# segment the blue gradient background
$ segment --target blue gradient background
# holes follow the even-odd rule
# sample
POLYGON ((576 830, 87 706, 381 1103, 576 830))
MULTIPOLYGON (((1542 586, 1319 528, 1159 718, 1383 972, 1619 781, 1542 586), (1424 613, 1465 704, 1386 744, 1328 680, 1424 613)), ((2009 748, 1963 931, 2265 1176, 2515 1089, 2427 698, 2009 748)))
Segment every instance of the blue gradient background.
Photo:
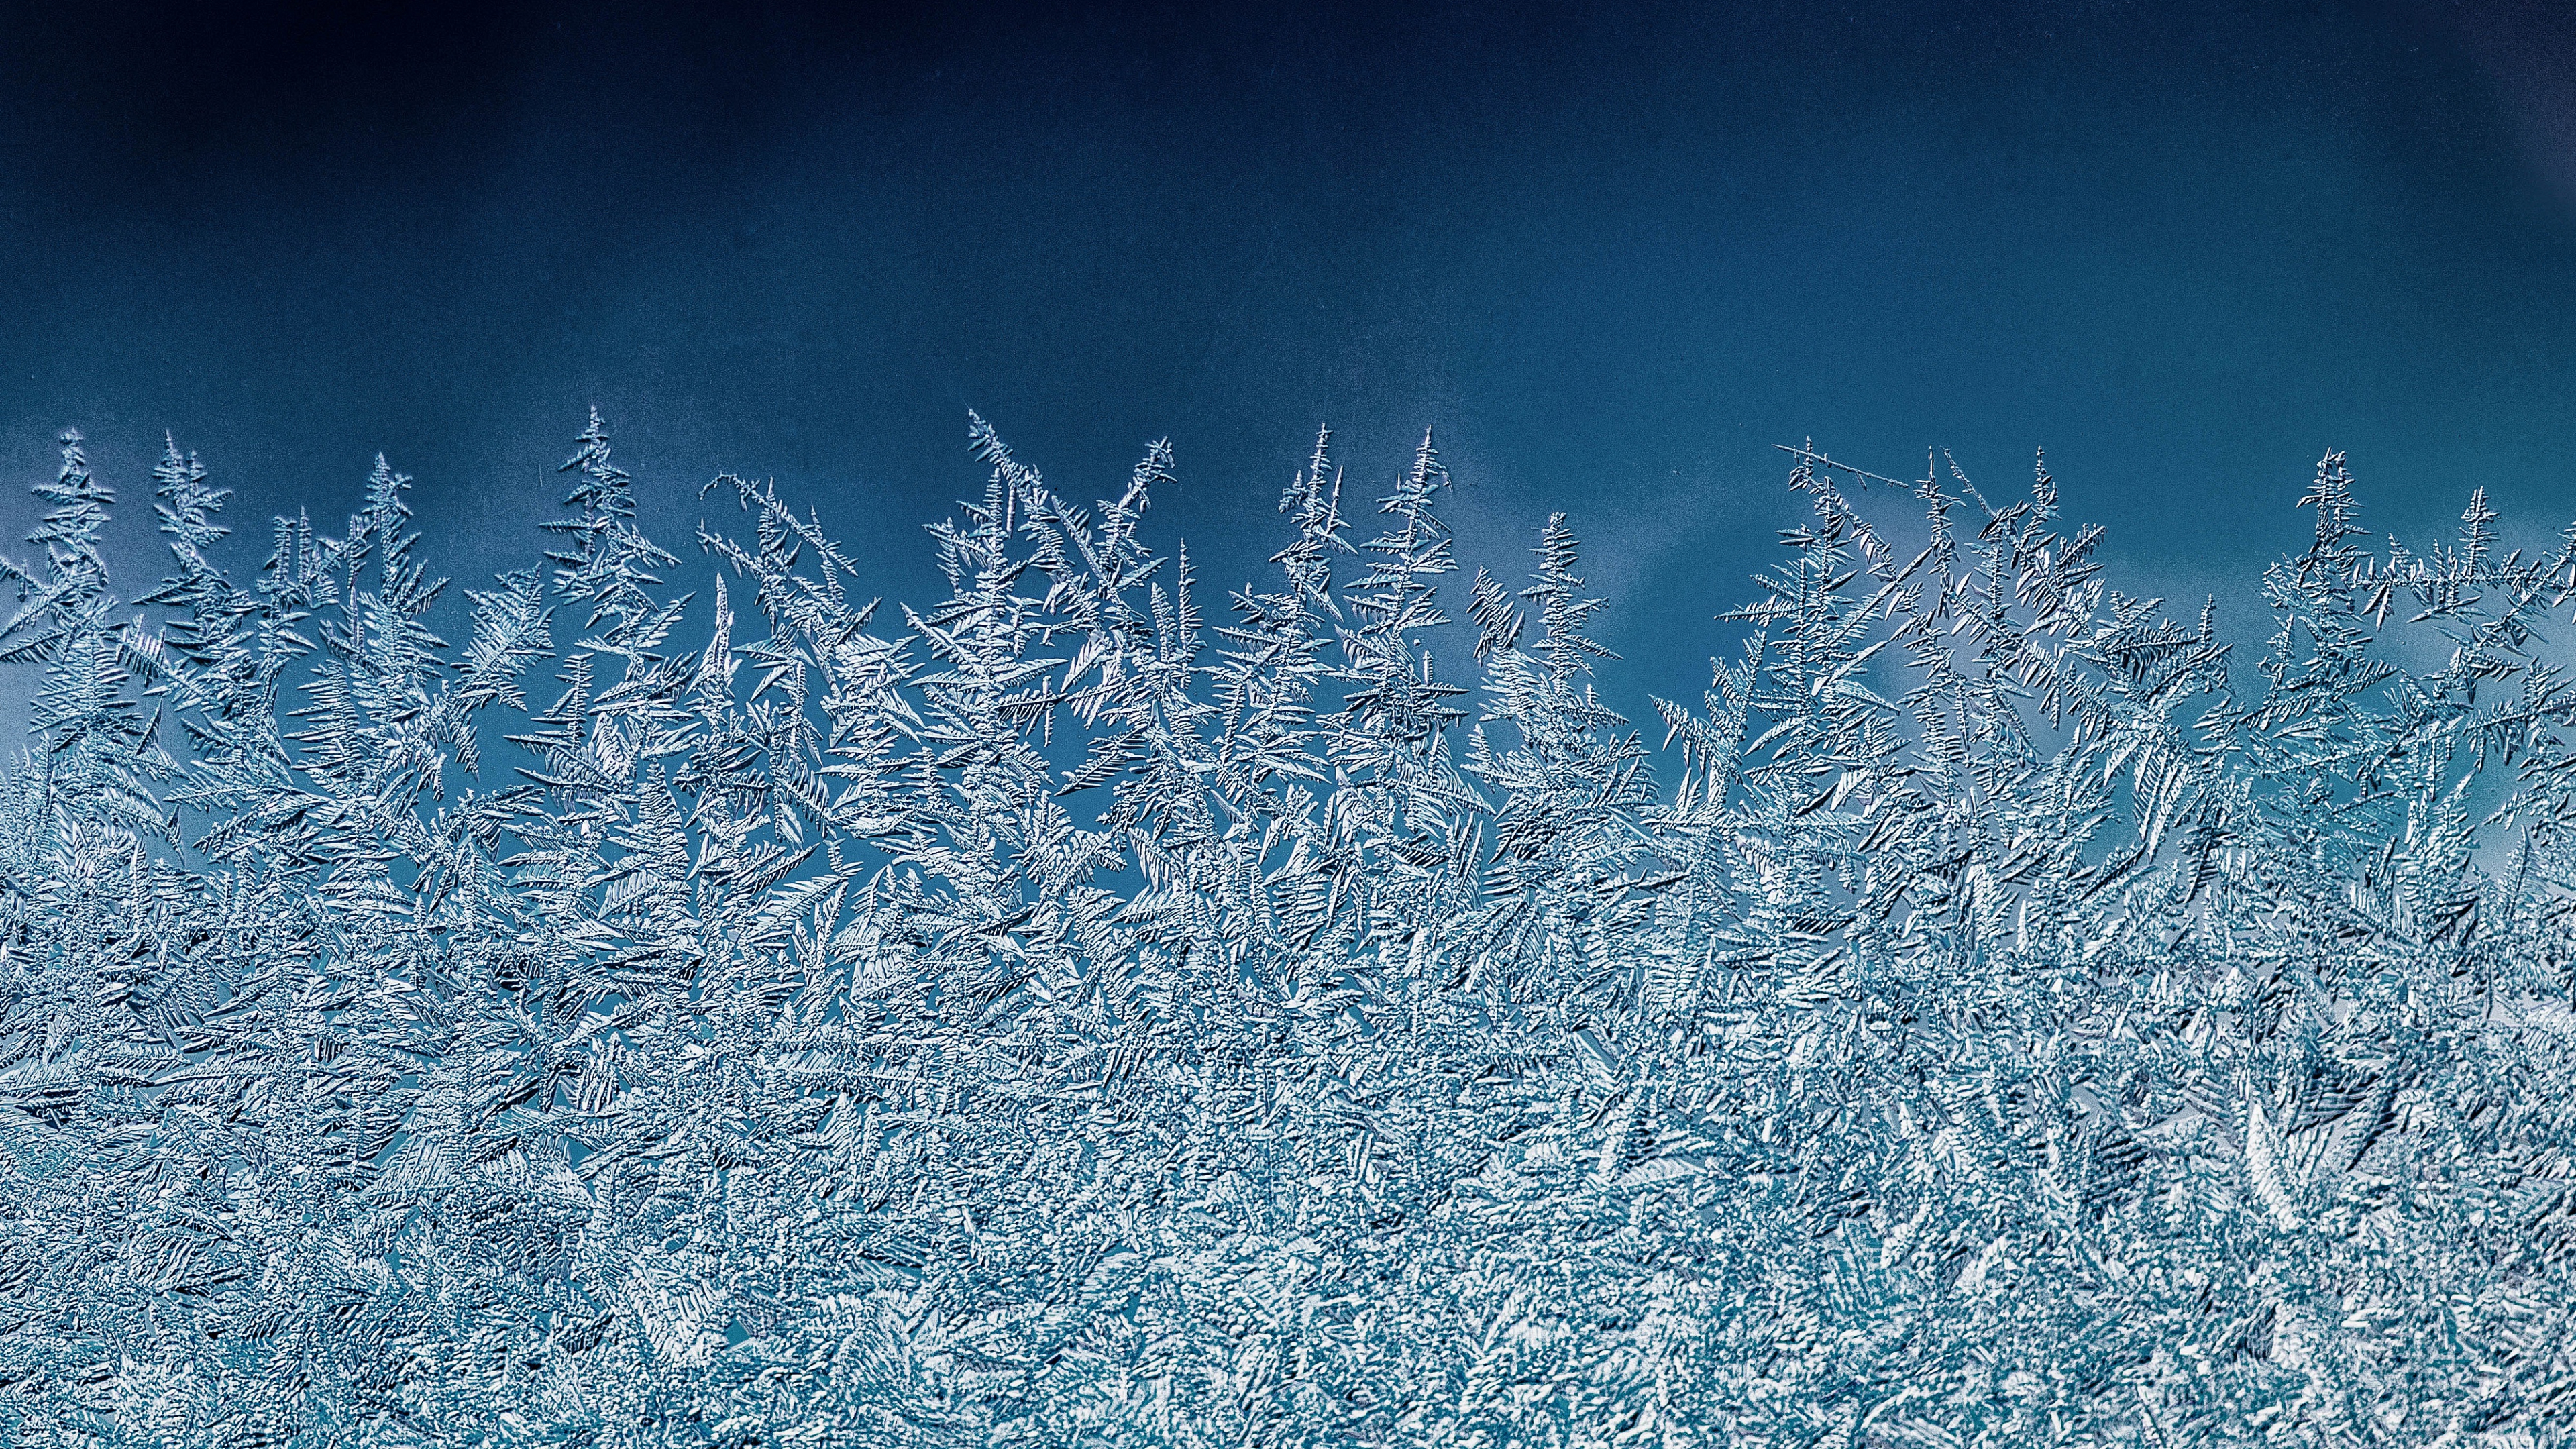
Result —
POLYGON ((1546 510, 1570 510, 1620 663, 1603 669, 1612 703, 1642 716, 1646 691, 1690 696, 1791 508, 1775 444, 1807 437, 1861 466, 1909 476, 1941 445, 1982 482, 2018 483, 2043 445, 2075 518, 2106 523, 2114 584, 2257 625, 2256 573, 2306 534, 2292 503, 2322 450, 2349 449, 2373 526, 2429 541, 2482 483, 2526 542, 2576 513, 2576 44, 2540 5, 1563 7, 938 9, 933 15, 398 5, 359 20, 325 7, 0 7, 0 528, 22 534, 61 427, 78 424, 126 499, 124 590, 151 576, 147 471, 167 427, 237 492, 234 567, 257 566, 266 512, 306 505, 336 528, 377 449, 416 478, 429 556, 465 581, 533 560, 586 405, 605 410, 659 536, 683 552, 707 477, 735 469, 815 503, 893 597, 938 589, 920 525, 979 487, 962 416, 977 407, 1069 497, 1113 493, 1148 440, 1171 436, 1181 478, 1150 521, 1158 548, 1188 538, 1214 611, 1280 541, 1277 493, 1328 420, 1357 492, 1373 496, 1430 423, 1464 488, 1450 506, 1463 562, 1517 577, 1546 510))

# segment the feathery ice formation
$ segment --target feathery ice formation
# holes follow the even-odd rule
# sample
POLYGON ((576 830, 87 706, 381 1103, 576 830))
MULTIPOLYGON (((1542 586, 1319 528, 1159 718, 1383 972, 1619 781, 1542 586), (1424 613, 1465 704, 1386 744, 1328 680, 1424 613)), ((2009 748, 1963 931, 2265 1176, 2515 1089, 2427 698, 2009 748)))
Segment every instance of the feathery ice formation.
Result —
POLYGON ((1526 589, 1477 573, 1455 625, 1437 600, 1453 561, 1429 439, 1355 543, 1324 438, 1287 492, 1277 576, 1209 622, 1186 561, 1152 553, 1139 522, 1172 460, 1158 443, 1116 500, 1076 509, 975 420, 984 496, 933 532, 950 596, 886 619, 815 518, 731 476, 741 532, 700 531, 714 587, 690 610, 594 415, 548 560, 472 592, 464 647, 439 640, 400 477, 380 462, 343 537, 288 519, 248 583, 219 565, 222 494, 175 444, 156 474, 172 575, 121 604, 98 542, 112 501, 69 436, 0 654, 42 671, 29 748, 0 788, 0 1430, 21 1444, 1719 1445, 2544 1444, 2576 1439, 2576 699, 2547 630, 2576 598, 2576 532, 2544 558, 2502 552, 2481 495, 2455 546, 2366 550, 2341 457, 2316 475, 2314 543, 2263 580, 2279 628, 2240 676, 2215 630, 2110 590, 2046 477, 2005 506, 1930 470, 1895 518, 1861 507, 1874 478, 1799 448, 1789 482, 1812 502, 1697 708, 1658 700, 1669 766, 1595 696, 1575 537, 1550 518, 1526 589), (1424 639, 1472 628, 1474 681, 1435 675, 1424 639))

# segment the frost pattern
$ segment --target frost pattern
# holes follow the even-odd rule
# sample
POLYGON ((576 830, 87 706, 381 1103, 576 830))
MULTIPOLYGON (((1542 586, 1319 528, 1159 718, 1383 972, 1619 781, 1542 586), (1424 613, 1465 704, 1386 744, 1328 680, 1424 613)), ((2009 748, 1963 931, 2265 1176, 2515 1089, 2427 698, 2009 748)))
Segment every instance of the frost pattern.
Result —
POLYGON ((219 564, 223 493, 174 443, 154 476, 174 572, 123 604, 98 545, 112 499, 68 434, 0 653, 41 671, 30 740, 0 790, 0 1418, 21 1444, 1531 1445, 2544 1444, 2576 1438, 2575 695, 2543 632, 2576 593, 2576 529, 2545 558, 2502 552, 2481 492, 2455 545, 2366 549, 2342 457, 2317 471, 2314 544, 2264 578, 2278 629, 2236 680, 2215 629, 2111 590, 2047 477, 1998 506, 1951 468, 1899 485, 1795 448, 1790 484, 1812 502, 1698 706, 1656 700, 1668 765, 1594 694, 1576 537, 1550 517, 1524 588, 1479 571, 1450 623, 1444 469, 1427 436, 1360 539, 1325 435, 1285 493, 1278 572, 1210 622, 1186 556, 1152 553, 1139 526, 1173 459, 1155 444, 1116 500, 1075 508, 975 419, 984 494, 932 531, 949 597, 887 616, 814 516, 737 477, 709 485, 742 521, 696 539, 717 575, 692 610, 594 414, 547 561, 463 594, 461 647, 433 633, 445 587, 416 555, 404 478, 379 461, 342 535, 284 518, 249 582, 219 564))

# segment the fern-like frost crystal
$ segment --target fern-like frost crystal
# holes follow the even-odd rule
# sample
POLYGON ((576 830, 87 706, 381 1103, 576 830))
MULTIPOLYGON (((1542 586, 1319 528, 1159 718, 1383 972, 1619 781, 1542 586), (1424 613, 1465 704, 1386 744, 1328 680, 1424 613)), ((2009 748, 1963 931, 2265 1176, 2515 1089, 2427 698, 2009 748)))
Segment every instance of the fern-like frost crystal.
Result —
POLYGON ((0 1431, 24 1444, 1904 1446, 2576 1443, 2576 704, 2558 642, 2576 596, 2576 529, 2541 556, 2506 551, 2481 492, 2455 544, 2369 549, 2340 454, 2306 493, 2315 539, 2262 580, 2276 629, 2253 655, 2110 585, 2047 475, 1998 504, 1949 466, 1904 484, 1789 449, 1811 522, 1790 532, 1697 704, 1656 700, 1658 742, 1597 696, 1579 545, 1565 514, 1544 521, 1524 583, 1498 561, 1459 583, 1432 438, 1373 503, 1346 487, 1326 432, 1283 493, 1276 573, 1210 604, 1186 552, 1156 553, 1143 520, 1175 464, 1157 442, 1110 498, 1077 507, 974 418, 984 492, 931 532, 949 595, 882 609, 821 521, 762 483, 720 477, 694 566, 641 533, 633 483, 594 413, 541 558, 453 595, 418 556, 405 479, 380 459, 343 531, 277 519, 264 565, 240 574, 207 470, 172 442, 153 479, 170 574, 127 604, 100 542, 115 498, 67 433, 0 643, 35 683, 28 746, 0 781, 0 1431))

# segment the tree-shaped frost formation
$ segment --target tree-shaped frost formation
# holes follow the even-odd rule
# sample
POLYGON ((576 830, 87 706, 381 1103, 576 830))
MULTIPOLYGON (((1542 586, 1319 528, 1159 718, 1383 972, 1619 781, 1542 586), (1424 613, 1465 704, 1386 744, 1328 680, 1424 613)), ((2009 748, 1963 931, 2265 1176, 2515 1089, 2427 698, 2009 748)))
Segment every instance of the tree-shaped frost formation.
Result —
POLYGON ((1462 591, 1441 509, 1451 479, 1428 435, 1363 527, 1325 432, 1282 496, 1288 541, 1214 621, 1185 552, 1155 553, 1142 522, 1175 464, 1156 443, 1114 499, 1076 507, 974 419, 983 495, 932 531, 948 597, 884 611, 816 516, 741 478, 709 485, 738 521, 699 532, 707 586, 682 593, 594 414, 545 560, 450 600, 417 553, 404 477, 379 460, 343 533, 281 518, 255 576, 230 571, 220 491, 174 442, 154 477, 171 574, 122 603, 100 542, 113 499, 68 433, 0 645, 34 679, 31 729, 0 793, 0 1422, 24 1444, 1909 1446, 2576 1443, 2576 702, 2552 633, 2576 598, 2576 529, 2544 557, 2506 551, 2480 493, 2455 545, 2369 549, 2342 456, 2318 469, 2314 542, 2262 581, 2277 627, 2257 660, 2112 588, 2046 474, 1998 505, 1950 466, 1904 485, 1792 448, 1790 483, 1809 503, 1698 706, 1657 700, 1659 746, 1598 698, 1576 535, 1547 518, 1526 586, 1480 568, 1462 591))

